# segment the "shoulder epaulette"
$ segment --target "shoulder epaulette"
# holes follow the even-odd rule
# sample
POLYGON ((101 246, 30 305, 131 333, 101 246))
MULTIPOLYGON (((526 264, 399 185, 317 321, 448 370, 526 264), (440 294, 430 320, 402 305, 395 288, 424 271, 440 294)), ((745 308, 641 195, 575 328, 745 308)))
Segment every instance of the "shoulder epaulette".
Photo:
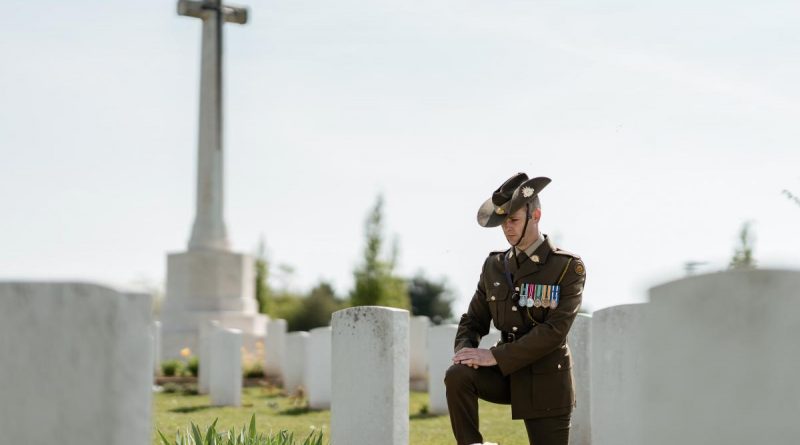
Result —
POLYGON ((577 254, 558 248, 557 248, 552 252, 555 254, 569 256, 576 259, 580 259, 581 257, 577 254))

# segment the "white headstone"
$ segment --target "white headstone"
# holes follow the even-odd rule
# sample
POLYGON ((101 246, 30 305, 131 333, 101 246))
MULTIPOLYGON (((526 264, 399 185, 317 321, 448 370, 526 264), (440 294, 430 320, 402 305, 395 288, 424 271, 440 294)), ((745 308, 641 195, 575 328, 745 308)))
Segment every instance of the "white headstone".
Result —
POLYGON ((284 362, 283 373, 284 389, 291 395, 297 394, 298 388, 307 389, 305 378, 306 356, 310 336, 308 332, 303 331, 301 332, 291 332, 286 335, 286 348, 284 362))
POLYGON ((161 372, 161 323, 158 321, 153 321, 152 326, 152 334, 154 349, 153 347, 154 367, 154 373, 158 376, 161 372))
POLYGON ((310 335, 306 358, 305 376, 308 401, 310 409, 329 409, 331 402, 331 372, 332 346, 331 341, 332 331, 332 327, 320 327, 310 330, 310 335))
POLYGON ((209 382, 209 388, 211 404, 215 406, 240 406, 243 380, 242 369, 242 331, 234 329, 219 328, 212 331, 209 352, 210 369, 209 382))
POLYGON ((213 332, 220 328, 220 323, 216 320, 207 320, 200 323, 199 329, 199 343, 197 351, 197 356, 199 365, 198 372, 198 393, 203 394, 208 394, 210 387, 210 360, 211 340, 213 332))
POLYGON ((44 444, 74 442, 90 445, 138 445, 151 443, 151 420, 153 364, 151 297, 144 294, 120 293, 106 287, 84 283, 0 282, 0 442, 10 444, 44 444))
POLYGON ((287 321, 283 319, 270 319, 267 323, 267 334, 265 338, 265 374, 270 377, 276 377, 283 380, 283 367, 287 329, 287 321))
POLYGON ((332 315, 333 377, 331 421, 331 444, 362 444, 407 445, 409 440, 409 314, 406 310, 372 306, 360 306, 337 311, 332 315))
POLYGON ((646 443, 639 440, 639 425, 642 419, 641 384, 642 363, 641 350, 641 336, 647 304, 626 304, 595 311, 592 316, 591 331, 592 335, 591 358, 591 382, 592 394, 590 404, 592 420, 592 445, 640 445, 646 443))
POLYGON ((571 420, 570 439, 570 445, 591 445, 591 350, 592 346, 591 330, 592 316, 584 314, 578 314, 568 334, 568 343, 572 356, 573 366, 572 370, 576 397, 576 407, 572 414, 571 420))
POLYGON ((427 316, 415 316, 410 318, 410 379, 427 379, 427 355, 426 350, 428 329, 431 325, 430 320, 427 316))
POLYGON ((744 270, 700 275, 658 286, 650 290, 651 301, 644 333, 647 348, 639 359, 643 364, 645 407, 644 433, 648 444, 659 445, 679 443, 693 445, 750 444, 783 444, 798 443, 800 427, 797 417, 800 412, 800 349, 797 342, 800 329, 800 271, 776 270, 744 270))
POLYGON ((428 389, 429 399, 429 412, 432 414, 447 414, 448 410, 444 380, 447 369, 453 364, 452 359, 454 355, 454 342, 458 327, 456 324, 447 324, 445 325, 433 326, 429 328, 427 349, 429 372, 429 385, 428 389))
POLYGON ((410 371, 411 389, 419 391, 427 391, 428 387, 427 339, 428 329, 431 324, 430 319, 426 316, 415 316, 410 318, 410 371))

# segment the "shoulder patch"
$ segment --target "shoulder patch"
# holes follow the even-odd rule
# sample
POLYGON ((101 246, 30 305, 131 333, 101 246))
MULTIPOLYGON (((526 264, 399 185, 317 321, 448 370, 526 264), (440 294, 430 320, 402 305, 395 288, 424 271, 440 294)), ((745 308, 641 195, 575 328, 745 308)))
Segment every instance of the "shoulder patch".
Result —
POLYGON ((585 268, 582 262, 578 261, 577 261, 574 267, 574 270, 576 274, 580 276, 584 276, 585 274, 585 268))
POLYGON ((555 254, 567 256, 569 256, 576 259, 580 259, 581 257, 577 254, 558 248, 557 248, 552 252, 555 254))

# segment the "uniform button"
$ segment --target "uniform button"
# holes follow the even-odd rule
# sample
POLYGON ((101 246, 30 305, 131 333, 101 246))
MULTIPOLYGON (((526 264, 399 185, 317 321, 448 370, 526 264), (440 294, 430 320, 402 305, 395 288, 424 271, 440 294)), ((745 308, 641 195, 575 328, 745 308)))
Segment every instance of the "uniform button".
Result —
POLYGON ((515 325, 513 328, 512 326, 512 331, 516 332, 518 329, 515 325))
POLYGON ((515 291, 519 292, 518 291, 521 289, 519 287, 515 287, 515 291))
POLYGON ((557 365, 558 369, 561 369, 562 365, 561 367, 561 364, 559 364, 557 365))
POLYGON ((517 311, 517 307, 516 306, 512 306, 512 311, 517 311))
POLYGON ((491 298, 492 302, 493 301, 496 299, 494 295, 492 295, 491 298))

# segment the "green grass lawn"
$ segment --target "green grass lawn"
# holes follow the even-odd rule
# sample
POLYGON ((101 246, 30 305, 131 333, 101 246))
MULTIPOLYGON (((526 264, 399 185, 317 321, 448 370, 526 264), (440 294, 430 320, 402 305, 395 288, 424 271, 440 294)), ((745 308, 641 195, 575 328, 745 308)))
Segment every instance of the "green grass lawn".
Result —
MULTIPOLYGON (((241 408, 218 408, 210 406, 208 396, 174 393, 154 393, 154 414, 153 445, 161 445, 156 430, 161 430, 169 440, 173 440, 177 429, 184 430, 192 422, 203 428, 218 418, 217 430, 227 430, 234 427, 238 430, 248 423, 251 415, 255 413, 258 431, 266 433, 283 429, 294 432, 296 438, 304 438, 315 429, 323 429, 327 443, 329 438, 330 411, 311 411, 293 405, 290 399, 280 396, 277 391, 264 388, 244 388, 241 408)), ((450 445, 454 443, 448 416, 431 416, 424 414, 428 401, 427 393, 412 392, 410 398, 410 445, 450 445)), ((481 430, 485 439, 503 445, 526 444, 527 438, 523 422, 510 420, 510 406, 497 405, 480 401, 481 430)))

